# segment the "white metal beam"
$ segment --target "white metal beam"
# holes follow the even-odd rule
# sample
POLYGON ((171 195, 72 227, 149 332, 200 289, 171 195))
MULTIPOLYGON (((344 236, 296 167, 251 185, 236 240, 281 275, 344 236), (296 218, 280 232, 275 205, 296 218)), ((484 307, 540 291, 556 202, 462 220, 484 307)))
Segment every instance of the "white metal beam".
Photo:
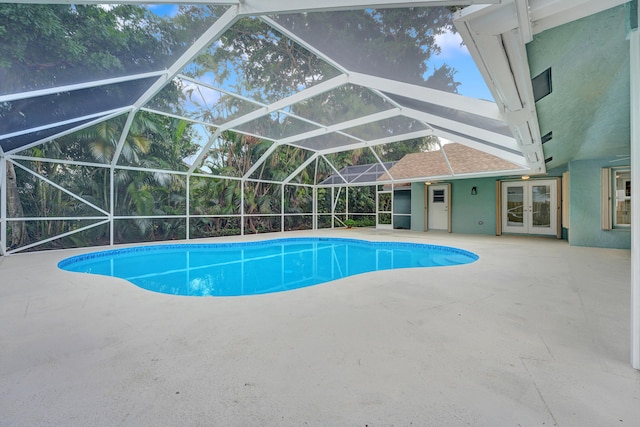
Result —
POLYGON ((411 109, 402 109, 402 115, 417 120, 440 127, 445 128, 487 141, 512 150, 520 150, 517 142, 513 137, 497 133, 484 129, 458 122, 438 116, 411 109))
POLYGON ((520 155, 487 145, 486 145, 474 140, 465 138, 458 135, 437 129, 433 131, 436 136, 463 144, 472 148, 503 159, 522 167, 531 170, 524 157, 520 155))
POLYGON ((497 4, 504 0, 402 0, 398 1, 380 0, 324 0, 320 2, 310 2, 307 0, 243 0, 240 5, 239 9, 241 14, 246 15, 258 15, 278 13, 312 12, 359 9, 384 8, 422 7, 429 6, 463 6, 473 4, 497 4))
POLYGON ((631 361, 633 368, 640 370, 640 190, 640 143, 640 30, 637 29, 630 34, 630 77, 631 86, 630 90, 631 106, 630 110, 631 118, 631 186, 632 190, 631 207, 632 216, 631 237, 631 361))
POLYGON ((349 73, 349 83, 350 83, 409 98, 419 101, 428 102, 444 107, 466 112, 480 116, 496 120, 502 120, 499 109, 494 102, 468 97, 425 87, 360 73, 349 73))
POLYGON ((519 25, 522 35, 524 43, 528 43, 533 40, 533 33, 529 7, 529 0, 515 0, 516 12, 519 25))
POLYGON ((20 99, 31 98, 55 94, 62 92, 69 92, 78 90, 98 87, 108 85, 122 83, 152 77, 158 77, 166 74, 166 71, 162 71, 150 72, 141 74, 129 75, 107 79, 97 80, 75 84, 72 84, 25 92, 9 94, 0 96, 0 103, 12 101, 20 99))
POLYGON ((63 233, 50 237, 46 239, 35 242, 7 252, 7 254, 11 254, 26 250, 49 242, 58 239, 71 235, 85 231, 94 227, 109 223, 109 218, 86 226, 63 233))
POLYGON ((373 123, 377 121, 382 120, 400 115, 400 109, 392 109, 377 113, 375 113, 370 115, 325 127, 278 140, 280 143, 289 144, 311 138, 362 125, 373 123))
MULTIPOLYGON (((369 141, 356 141, 352 144, 320 150, 317 151, 323 155, 339 152, 348 151, 373 146, 386 144, 394 142, 398 142, 412 139, 416 139, 432 135, 434 134, 434 130, 428 129, 415 132, 387 137, 369 141)), ((309 149, 308 147, 299 146, 302 148, 309 149)), ((290 145, 296 145, 295 143, 290 145)))
POLYGON ((282 181, 283 185, 287 184, 296 176, 300 173, 319 156, 318 153, 314 153, 311 157, 304 162, 294 171, 287 177, 282 181))
MULTIPOLYGON (((546 169, 531 82, 530 72, 523 35, 519 26, 515 2, 498 6, 474 7, 463 9, 454 22, 495 99, 518 143, 519 149, 523 151, 528 166, 536 173, 544 173, 546 169), (483 27, 488 22, 500 22, 506 10, 513 14, 512 19, 515 29, 508 29, 501 33, 494 29, 489 33, 485 32, 483 27)), ((510 24, 504 28, 511 28, 510 24)))
POLYGON ((132 110, 129 114, 122 129, 119 140, 116 147, 113 157, 111 161, 111 165, 113 166, 117 165, 119 158, 125 143, 134 119, 136 114, 136 110, 132 110))

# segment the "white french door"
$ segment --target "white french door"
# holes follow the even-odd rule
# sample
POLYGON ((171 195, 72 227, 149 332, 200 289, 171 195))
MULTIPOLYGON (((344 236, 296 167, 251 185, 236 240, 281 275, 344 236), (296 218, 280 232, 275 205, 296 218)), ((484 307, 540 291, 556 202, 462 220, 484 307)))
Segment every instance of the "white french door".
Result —
POLYGON ((533 180, 535 181, 502 182, 502 231, 508 233, 547 235, 557 235, 558 229, 557 218, 558 213, 557 180, 533 180))

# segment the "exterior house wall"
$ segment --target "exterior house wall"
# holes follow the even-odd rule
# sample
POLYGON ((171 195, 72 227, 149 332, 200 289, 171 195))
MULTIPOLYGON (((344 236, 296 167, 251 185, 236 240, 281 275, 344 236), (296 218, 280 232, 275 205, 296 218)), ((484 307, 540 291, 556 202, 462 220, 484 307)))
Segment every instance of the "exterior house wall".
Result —
MULTIPOLYGON (((630 228, 621 228, 605 231, 601 229, 600 213, 601 207, 601 168, 612 166, 608 159, 601 160, 577 161, 570 162, 569 169, 571 178, 570 194, 562 197, 569 197, 570 230, 562 234, 568 237, 570 245, 610 248, 629 249, 631 243, 630 228)), ((496 235, 496 182, 501 178, 481 178, 451 181, 452 205, 452 233, 496 235), (471 189, 476 186, 477 195, 471 195, 471 189)), ((411 230, 424 231, 424 184, 420 182, 411 185, 411 230)), ((564 169, 556 169, 549 172, 549 176, 560 176, 564 169)), ((616 162, 615 166, 624 166, 616 162)))
POLYGON ((457 233, 495 235, 496 227, 496 178, 484 178, 480 179, 458 180, 452 182, 452 232, 457 233), (477 194, 472 196, 471 191, 475 185, 477 194))
MULTIPOLYGON (((451 203, 452 233, 495 235, 496 224, 495 219, 495 186, 496 178, 483 178, 485 179, 457 180, 451 182, 451 203), (471 188, 476 187, 477 195, 471 195, 471 188)), ((412 214, 411 227, 412 231, 424 231, 424 182, 413 182, 411 188, 411 210, 412 214)))
POLYGON ((411 211, 412 215, 411 220, 411 231, 424 231, 424 219, 425 221, 424 212, 424 188, 425 186, 423 182, 412 182, 411 185, 411 211))
MULTIPOLYGON (((631 245, 631 237, 630 228, 620 228, 607 231, 601 229, 601 168, 606 167, 611 167, 612 163, 606 160, 571 161, 569 165, 569 170, 571 178, 570 191, 570 219, 569 244, 576 246, 584 246, 610 248, 629 249, 631 245)), ((618 164, 614 165, 623 166, 618 164)))

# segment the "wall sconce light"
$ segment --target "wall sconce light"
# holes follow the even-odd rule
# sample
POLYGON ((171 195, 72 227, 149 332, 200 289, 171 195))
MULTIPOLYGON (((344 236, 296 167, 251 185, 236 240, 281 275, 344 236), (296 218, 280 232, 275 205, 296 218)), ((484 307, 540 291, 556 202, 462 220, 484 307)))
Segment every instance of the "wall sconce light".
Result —
POLYGON ((477 187, 475 186, 473 186, 471 190, 471 195, 477 195, 477 187))
POLYGON ((521 177, 522 180, 526 180, 530 179, 530 176, 526 175, 525 175, 521 177))

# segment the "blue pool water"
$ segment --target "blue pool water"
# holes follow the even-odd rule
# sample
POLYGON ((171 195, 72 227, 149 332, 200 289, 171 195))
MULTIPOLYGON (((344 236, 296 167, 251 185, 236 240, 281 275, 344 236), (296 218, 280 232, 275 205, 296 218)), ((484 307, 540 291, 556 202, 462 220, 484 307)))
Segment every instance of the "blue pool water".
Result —
POLYGON ((145 246, 104 251, 71 257, 59 262, 58 267, 68 271, 119 277, 147 290, 168 294, 194 296, 231 296, 261 294, 290 290, 314 285, 366 272, 403 268, 447 266, 470 263, 478 259, 477 255, 457 248, 411 243, 373 242, 351 239, 327 238, 288 238, 255 242, 202 244, 180 244, 145 246))

